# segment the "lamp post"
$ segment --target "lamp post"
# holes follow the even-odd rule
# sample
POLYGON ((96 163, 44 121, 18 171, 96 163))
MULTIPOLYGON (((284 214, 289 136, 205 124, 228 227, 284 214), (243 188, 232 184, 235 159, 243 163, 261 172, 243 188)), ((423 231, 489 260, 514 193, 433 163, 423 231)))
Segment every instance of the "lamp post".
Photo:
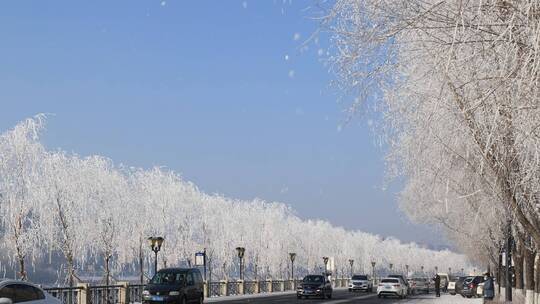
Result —
POLYGON ((157 257, 158 253, 161 249, 164 239, 163 237, 155 237, 153 236, 148 238, 148 241, 152 251, 155 253, 154 266, 154 276, 157 272, 158 266, 157 260, 157 257))
POLYGON ((292 252, 288 254, 289 255, 291 263, 291 277, 293 290, 295 290, 295 286, 294 269, 294 262, 296 257, 296 253, 292 252))
POLYGON ((405 265, 406 271, 406 275, 408 278, 409 272, 409 265, 407 264, 405 265))
POLYGON ((450 276, 452 272, 451 271, 451 267, 449 267, 448 269, 448 273, 450 276))
POLYGON ((439 273, 438 272, 438 266, 435 266, 435 274, 439 273))
POLYGON ((391 272, 393 268, 393 264, 391 263, 389 263, 389 268, 391 272))
POLYGON ((353 272, 354 272, 353 267, 354 263, 354 259, 350 259, 347 261, 349 261, 351 269, 350 271, 351 273, 351 278, 352 280, 353 272))
POLYGON ((461 268, 461 274, 464 275, 464 268, 461 268))
POLYGON ((243 261, 245 250, 245 248, 243 247, 238 247, 236 248, 239 260, 239 272, 240 280, 243 280, 243 261))
POLYGON ((329 257, 325 257, 327 256, 323 257, 323 261, 325 266, 325 276, 329 275, 328 274, 327 266, 329 259, 329 257))
POLYGON ((374 285, 376 280, 375 274, 375 270, 376 262, 374 261, 371 262, 372 270, 372 274, 374 282, 374 285))
POLYGON ((423 275, 424 273, 424 267, 425 266, 421 265, 421 271, 423 275))

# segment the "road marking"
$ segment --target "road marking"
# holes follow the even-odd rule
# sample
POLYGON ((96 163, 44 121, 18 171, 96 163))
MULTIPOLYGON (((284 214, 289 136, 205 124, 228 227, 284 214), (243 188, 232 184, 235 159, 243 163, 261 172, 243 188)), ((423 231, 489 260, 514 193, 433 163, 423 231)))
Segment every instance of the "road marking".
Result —
POLYGON ((368 298, 374 297, 377 295, 375 294, 367 294, 369 295, 365 295, 351 298, 339 300, 334 300, 323 302, 322 303, 330 304, 347 303, 353 300, 365 299, 368 298))

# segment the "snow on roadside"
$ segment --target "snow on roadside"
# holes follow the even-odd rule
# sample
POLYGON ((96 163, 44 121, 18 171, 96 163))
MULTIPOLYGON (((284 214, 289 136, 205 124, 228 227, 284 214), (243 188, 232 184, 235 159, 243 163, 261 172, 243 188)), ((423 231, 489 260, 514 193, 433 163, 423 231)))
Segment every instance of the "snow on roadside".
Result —
POLYGON ((459 295, 454 296, 447 294, 442 294, 440 298, 435 297, 435 295, 415 296, 414 298, 410 298, 405 303, 403 300, 394 302, 397 303, 401 303, 422 304, 482 304, 484 299, 479 298, 475 299, 466 298, 459 295))

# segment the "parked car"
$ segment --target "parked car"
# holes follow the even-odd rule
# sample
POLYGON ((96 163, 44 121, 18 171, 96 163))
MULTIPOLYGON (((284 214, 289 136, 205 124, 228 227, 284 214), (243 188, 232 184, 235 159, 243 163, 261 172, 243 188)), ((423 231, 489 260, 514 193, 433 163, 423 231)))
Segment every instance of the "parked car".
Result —
POLYGON ((2 280, 0 283, 0 303, 7 304, 14 303, 18 303, 25 302, 31 304, 61 304, 60 300, 52 296, 45 291, 41 288, 33 284, 26 282, 15 280, 2 280))
POLYGON ((377 290, 377 295, 379 298, 383 297, 392 296, 396 296, 401 299, 407 297, 408 292, 407 287, 400 278, 391 277, 387 277, 382 279, 379 284, 377 290))
POLYGON ((466 278, 466 276, 462 276, 458 278, 458 279, 455 283, 454 293, 449 293, 453 295, 458 294, 462 295, 462 292, 464 281, 466 278))
POLYGON ((456 294, 456 285, 460 278, 462 277, 458 276, 455 276, 451 275, 450 274, 449 279, 447 290, 449 294, 454 295, 456 294))
POLYGON ((349 292, 353 292, 359 290, 367 292, 372 292, 373 290, 373 284, 372 282, 367 275, 353 275, 351 279, 351 281, 348 288, 349 292))
POLYGON ((412 290, 411 293, 413 294, 424 293, 429 294, 430 288, 430 280, 429 278, 415 277, 410 279, 409 280, 409 286, 410 284, 412 290))
POLYGON ((447 292, 448 290, 448 284, 450 280, 450 278, 448 274, 446 273, 438 273, 438 274, 440 278, 440 288, 442 292, 447 292))
POLYGON ((146 304, 152 304, 177 303, 181 304, 192 303, 203 303, 204 299, 204 289, 202 277, 199 270, 194 268, 166 268, 158 271, 143 290, 143 302, 146 304))
POLYGON ((405 285, 407 290, 407 294, 411 294, 411 289, 408 282, 403 275, 398 274, 394 274, 392 275, 388 275, 389 278, 396 278, 400 279, 401 283, 405 285))
POLYGON ((463 285, 462 292, 461 290, 461 295, 468 298, 475 297, 477 296, 477 288, 480 283, 483 283, 484 280, 482 276, 470 276, 465 278, 463 285))
POLYGON ((333 290, 331 282, 323 275, 307 275, 303 280, 301 284, 297 288, 297 298, 301 298, 315 297, 326 298, 331 299, 333 290))
POLYGON ((476 297, 480 297, 479 298, 483 297, 483 292, 484 282, 478 284, 476 293, 476 297))

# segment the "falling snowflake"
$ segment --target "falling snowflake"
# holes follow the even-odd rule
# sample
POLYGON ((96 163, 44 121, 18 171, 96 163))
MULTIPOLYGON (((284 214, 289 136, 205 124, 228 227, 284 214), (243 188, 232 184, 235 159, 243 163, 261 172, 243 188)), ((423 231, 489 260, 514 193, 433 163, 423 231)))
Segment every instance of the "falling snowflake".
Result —
POLYGON ((288 74, 289 78, 294 78, 295 74, 295 71, 293 70, 289 70, 288 74))
POLYGON ((289 60, 289 56, 287 55, 285 55, 285 60, 288 61, 289 60))
POLYGON ((245 9, 247 9, 247 4, 248 6, 247 1, 243 1, 242 3, 242 7, 245 9))
POLYGON ((319 49, 317 53, 319 55, 317 56, 322 56, 324 54, 324 50, 323 49, 319 49))
POLYGON ((166 5, 166 1, 161 1, 160 5, 161 3, 161 6, 165 6, 166 5))
POLYGON ((301 37, 300 33, 295 33, 293 37, 294 41, 296 41, 300 39, 301 37))

